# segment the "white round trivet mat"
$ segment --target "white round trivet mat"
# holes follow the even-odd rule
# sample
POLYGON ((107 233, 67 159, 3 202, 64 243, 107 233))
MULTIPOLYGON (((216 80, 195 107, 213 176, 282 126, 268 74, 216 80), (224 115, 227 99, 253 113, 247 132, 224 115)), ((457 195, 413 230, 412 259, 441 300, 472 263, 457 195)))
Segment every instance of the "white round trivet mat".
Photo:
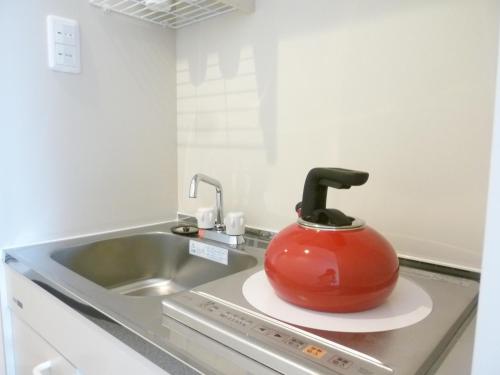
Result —
POLYGON ((288 303, 284 301, 276 295, 264 271, 259 271, 248 278, 242 287, 243 295, 252 306, 271 317, 299 326, 322 330, 342 332, 374 332, 392 330, 412 325, 424 319, 432 310, 432 301, 430 297, 423 289, 413 282, 403 277, 399 277, 397 284, 389 298, 380 306, 370 310, 354 313, 328 313, 305 309, 288 303))

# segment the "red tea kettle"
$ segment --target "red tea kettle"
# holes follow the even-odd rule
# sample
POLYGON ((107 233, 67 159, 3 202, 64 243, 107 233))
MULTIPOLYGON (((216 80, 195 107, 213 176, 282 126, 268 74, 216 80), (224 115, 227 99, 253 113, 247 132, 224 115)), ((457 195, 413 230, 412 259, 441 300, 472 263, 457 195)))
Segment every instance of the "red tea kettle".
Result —
POLYGON ((392 291, 398 278, 399 266, 397 255, 388 241, 373 229, 365 225, 362 220, 348 216, 338 210, 325 208, 328 188, 348 189, 352 186, 363 185, 368 179, 369 173, 338 168, 314 168, 308 174, 305 182, 302 202, 297 205, 298 221, 279 232, 270 243, 265 256, 265 271, 272 286, 279 297, 288 302, 309 309, 328 312, 356 312, 370 309, 382 304, 392 291))

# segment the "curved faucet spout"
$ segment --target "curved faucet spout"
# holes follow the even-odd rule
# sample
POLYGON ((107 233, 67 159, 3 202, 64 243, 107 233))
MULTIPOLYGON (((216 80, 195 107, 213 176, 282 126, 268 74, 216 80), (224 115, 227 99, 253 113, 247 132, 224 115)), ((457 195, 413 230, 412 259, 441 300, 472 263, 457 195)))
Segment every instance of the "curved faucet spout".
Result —
POLYGON ((215 187, 216 191, 216 206, 217 212, 216 217, 215 226, 217 230, 224 230, 223 219, 223 191, 221 183, 217 180, 213 178, 203 174, 195 174, 191 181, 189 193, 189 198, 196 198, 198 189, 199 182, 204 182, 215 187))

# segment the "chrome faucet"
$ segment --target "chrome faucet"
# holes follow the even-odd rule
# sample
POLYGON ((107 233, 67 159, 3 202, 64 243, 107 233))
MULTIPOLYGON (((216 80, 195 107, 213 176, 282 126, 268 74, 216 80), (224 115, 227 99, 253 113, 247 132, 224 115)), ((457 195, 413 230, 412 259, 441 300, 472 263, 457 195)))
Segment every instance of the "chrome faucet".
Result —
POLYGON ((217 180, 206 175, 202 174, 195 174, 191 181, 189 193, 189 198, 196 198, 199 182, 204 182, 215 187, 216 191, 216 211, 215 229, 218 231, 223 231, 225 228, 223 222, 223 191, 221 183, 217 180))

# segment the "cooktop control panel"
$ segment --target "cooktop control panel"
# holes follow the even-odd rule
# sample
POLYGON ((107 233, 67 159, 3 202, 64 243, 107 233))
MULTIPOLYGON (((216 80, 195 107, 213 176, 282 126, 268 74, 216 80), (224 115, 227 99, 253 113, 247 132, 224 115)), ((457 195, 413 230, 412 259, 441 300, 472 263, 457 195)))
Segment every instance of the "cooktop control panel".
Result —
POLYGON ((195 292, 187 292, 173 295, 163 301, 163 313, 196 330, 280 372, 321 373, 344 375, 385 375, 394 373, 389 367, 385 366, 374 359, 368 358, 326 341, 316 340, 305 334, 301 334, 299 329, 291 329, 282 326, 277 322, 225 301, 213 299, 208 295, 201 295, 195 292))

